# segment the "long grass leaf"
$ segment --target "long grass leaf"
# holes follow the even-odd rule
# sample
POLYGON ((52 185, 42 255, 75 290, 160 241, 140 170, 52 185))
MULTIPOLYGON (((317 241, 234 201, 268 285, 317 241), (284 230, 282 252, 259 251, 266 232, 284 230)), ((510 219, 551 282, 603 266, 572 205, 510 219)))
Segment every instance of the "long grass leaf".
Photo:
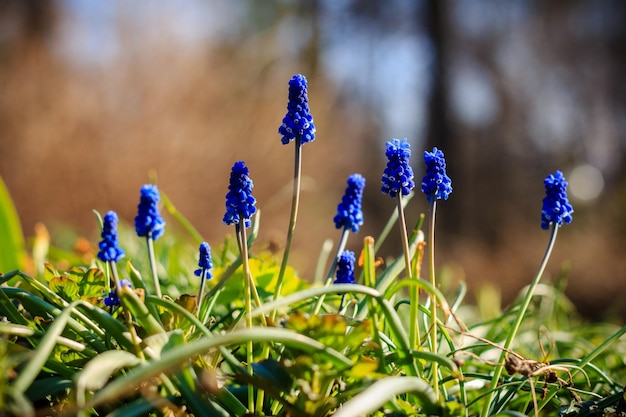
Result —
POLYGON ((18 215, 8 190, 1 176, 0 179, 0 272, 5 272, 23 268, 25 263, 24 239, 18 215))
POLYGON ((56 318, 40 342, 33 355, 12 385, 12 389, 19 393, 24 393, 36 378, 56 345, 57 340, 65 328, 71 318, 71 314, 76 304, 72 303, 56 318))
POLYGON ((435 393, 433 389, 427 382, 420 378, 414 377, 387 377, 376 382, 366 389, 342 405, 333 417, 359 417, 372 414, 386 403, 392 400, 399 395, 407 393, 415 394, 419 401, 425 414, 438 416, 441 408, 437 401, 435 393))
POLYGON ((134 367, 140 364, 141 360, 136 356, 128 351, 118 350, 111 350, 101 354, 87 363, 81 372, 77 375, 76 382, 76 397, 78 406, 84 405, 86 392, 101 389, 108 381, 112 375, 120 369, 128 367, 134 367))
POLYGON ((161 358, 144 366, 132 369, 123 377, 117 378, 101 390, 86 404, 84 408, 89 408, 122 398, 130 392, 132 388, 138 386, 146 379, 178 367, 190 358, 207 352, 220 346, 241 345, 249 341, 258 342, 268 342, 281 343, 301 350, 308 353, 317 353, 322 355, 338 369, 352 367, 352 362, 340 353, 308 337, 284 329, 274 328, 253 328, 237 330, 210 338, 203 338, 193 342, 162 353, 161 358))

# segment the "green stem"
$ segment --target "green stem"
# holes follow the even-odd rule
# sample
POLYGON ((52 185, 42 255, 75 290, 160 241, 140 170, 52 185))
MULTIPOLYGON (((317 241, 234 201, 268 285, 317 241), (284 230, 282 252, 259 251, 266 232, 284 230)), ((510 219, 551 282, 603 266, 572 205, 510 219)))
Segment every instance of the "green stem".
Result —
MULTIPOLYGON (((430 211, 428 245, 429 267, 429 276, 432 287, 436 289, 435 262, 435 225, 436 203, 436 199, 433 199, 430 205, 430 211)), ((438 350, 437 321, 437 301, 434 293, 431 297, 431 324, 430 328, 431 344, 431 351, 436 354, 438 350)), ((438 373, 438 362, 432 362, 432 384, 436 397, 439 398, 438 373)))
MULTIPOLYGON (((397 208, 398 218, 401 234, 401 239, 403 250, 405 266, 405 271, 408 279, 418 279, 418 277, 413 277, 411 263, 410 247, 409 246, 408 233, 406 227, 406 221, 404 213, 402 194, 397 194, 397 208)), ((411 349, 417 349, 419 344, 420 339, 418 317, 419 308, 418 304, 419 300, 418 286, 415 285, 410 288, 410 306, 411 304, 409 320, 409 340, 411 349)))
MULTIPOLYGON (((261 307, 262 303, 258 294, 258 292, 251 273, 247 277, 243 277, 248 280, 250 285, 251 295, 253 297, 257 307, 261 307)), ((243 253, 242 240, 237 235, 237 242, 240 253, 243 253)), ((267 322, 265 316, 261 316, 261 321, 263 326, 267 326, 267 322)))
MULTIPOLYGON (((337 249, 330 267, 325 279, 324 283, 324 287, 328 286, 332 283, 332 279, 340 256, 346 246, 350 230, 346 226, 342 231, 337 249)), ((318 314, 325 299, 325 295, 323 295, 319 298, 318 298, 312 312, 313 316, 318 314)))
POLYGON ((200 275, 201 283, 200 281, 200 286, 197 298, 197 312, 198 318, 200 315, 200 310, 202 305, 204 293, 204 292, 207 270, 203 268, 200 275))
MULTIPOLYGON (((248 251, 246 235, 246 230, 244 222, 244 216, 240 214, 241 222, 236 225, 237 238, 240 239, 240 247, 242 260, 243 276, 245 295, 245 321, 247 330, 252 328, 252 318, 251 313, 252 309, 251 300, 251 285, 249 264, 248 257, 248 251)), ((247 369, 251 377, 253 374, 253 370, 252 366, 254 359, 253 348, 253 344, 252 340, 248 340, 247 343, 246 355, 247 369)), ((254 403, 254 387, 252 384, 248 384, 248 409, 251 414, 255 410, 254 403)))
MULTIPOLYGON (((528 288, 511 329, 504 344, 500 358, 499 363, 503 364, 505 359, 506 353, 510 348, 515 337, 520 327, 538 284, 542 276, 549 259, 555 243, 558 230, 558 225, 553 222, 553 227, 547 247, 541 262, 532 282, 528 288)), ((486 416, 490 415, 491 407, 499 380, 502 373, 503 366, 496 366, 494 372, 489 389, 490 393, 483 407, 481 415, 486 416)))
POLYGON ((147 240, 148 252, 153 281, 154 283, 156 295, 161 298, 162 296, 160 285, 157 273, 155 256, 154 251, 154 246, 152 238, 149 233, 146 239, 147 240))
MULTIPOLYGON (((282 289, 284 278, 295 230, 298 209, 301 185, 302 147, 301 139, 298 135, 295 140, 294 173, 293 184, 292 203, 287 238, 282 259, 276 287, 273 297, 273 300, 277 300, 280 295, 282 289)), ((276 315, 276 311, 272 311, 271 316, 272 320, 274 320, 276 315)))

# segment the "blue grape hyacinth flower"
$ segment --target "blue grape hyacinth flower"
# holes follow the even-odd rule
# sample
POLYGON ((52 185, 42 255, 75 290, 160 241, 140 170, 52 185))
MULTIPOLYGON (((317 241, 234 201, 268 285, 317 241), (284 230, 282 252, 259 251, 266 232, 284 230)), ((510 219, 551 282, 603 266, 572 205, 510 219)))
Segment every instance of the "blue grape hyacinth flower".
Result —
POLYGON ((99 244, 99 250, 97 256, 102 262, 116 262, 124 256, 125 252, 119 246, 117 230, 118 222, 118 215, 113 211, 108 211, 103 218, 103 226, 101 234, 102 239, 99 244))
POLYGON ((211 256, 211 250, 209 244, 205 242, 202 242, 199 247, 199 261, 198 263, 199 269, 195 270, 194 274, 199 277, 206 279, 211 279, 213 276, 211 270, 213 267, 211 256))
POLYGON ((362 207, 362 198, 366 180, 361 174, 353 174, 348 177, 347 183, 347 187, 341 201, 338 206, 336 214, 333 220, 337 229, 343 228, 347 228, 356 233, 364 221, 362 207))
MULTIPOLYGON (((111 307, 117 306, 120 305, 120 300, 116 290, 115 289, 111 291, 110 291, 107 297, 105 297, 103 301, 106 306, 111 307)), ((123 287, 132 288, 132 285, 130 281, 124 279, 120 281, 120 285, 121 289, 123 287)))
POLYGON ((157 205, 160 200, 160 194, 157 186, 152 184, 147 184, 142 186, 140 193, 140 201, 138 207, 138 213, 135 219, 135 226, 136 232, 139 237, 150 237, 154 240, 156 240, 164 233, 165 221, 161 216, 157 205))
POLYGON ((230 176, 229 190, 226 196, 226 212, 223 218, 223 223, 227 225, 240 224, 242 220, 246 228, 251 226, 250 218, 256 211, 256 200, 252 194, 253 182, 250 178, 248 169, 243 161, 238 161, 233 165, 230 176))
POLYGON ((550 174, 545 178, 544 183, 546 194, 543 203, 541 217, 541 227, 546 231, 549 227, 550 223, 555 223, 559 228, 564 223, 572 223, 573 206, 569 203, 566 190, 568 183, 561 171, 557 170, 554 174, 550 174))
POLYGON ((337 263, 336 280, 333 282, 336 284, 355 284, 354 270, 354 266, 356 261, 354 252, 348 250, 344 250, 340 255, 337 263))
POLYGON ((428 201, 431 202, 441 199, 447 200, 452 191, 451 179, 446 175, 446 163, 444 155, 442 151, 435 147, 434 147, 432 152, 424 151, 424 159, 426 166, 426 174, 423 178, 422 183, 422 191, 426 196, 428 201))
POLYGON ((313 118, 310 112, 308 104, 307 81, 303 75, 299 74, 293 76, 289 83, 289 87, 287 112, 277 132, 282 136, 281 143, 287 144, 299 136, 302 144, 310 142, 315 139, 315 126, 313 122, 313 118))
POLYGON ((394 138, 386 143, 386 154, 388 161, 382 177, 382 186, 381 191, 391 197, 395 197, 399 194, 404 195, 408 195, 415 186, 413 171, 409 164, 409 160, 411 153, 410 146, 406 138, 399 140, 394 138))

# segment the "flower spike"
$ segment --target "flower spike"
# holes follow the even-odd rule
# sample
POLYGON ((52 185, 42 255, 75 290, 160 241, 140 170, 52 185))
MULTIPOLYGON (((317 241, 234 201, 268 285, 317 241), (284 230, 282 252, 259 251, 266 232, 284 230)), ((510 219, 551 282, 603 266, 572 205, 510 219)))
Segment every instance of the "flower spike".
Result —
POLYGON ((135 219, 135 226, 136 232, 139 237, 150 237, 154 240, 156 240, 164 233, 165 221, 161 216, 157 204, 160 200, 160 194, 157 186, 152 184, 146 184, 141 187, 140 194, 140 201, 138 207, 138 213, 135 219))
POLYGON ((101 235, 102 239, 99 245, 98 259, 104 262, 116 262, 124 256, 125 252, 119 246, 117 229, 118 221, 118 215, 113 211, 108 211, 103 218, 103 227, 101 235))
POLYGON ((413 171, 409 164, 409 160, 411 153, 410 146, 405 137, 402 141, 394 138, 386 143, 386 154, 388 162, 383 174, 382 181, 382 187, 381 191, 393 198, 399 194, 404 195, 408 195, 415 186, 413 171))
POLYGON ((242 220, 246 228, 251 226, 250 218, 256 211, 256 200, 252 194, 253 182, 250 178, 248 169, 243 161, 238 161, 233 165, 230 176, 229 190, 226 196, 226 212, 223 218, 223 223, 227 225, 240 224, 242 220))
POLYGON ((213 266, 211 258, 211 250, 209 244, 205 242, 202 242, 199 248, 199 261, 198 263, 199 269, 195 270, 194 274, 199 277, 206 279, 211 279, 213 276, 211 270, 213 266))
POLYGON ((364 177, 359 174, 353 174, 348 177, 347 184, 348 184, 343 197, 337 208, 337 212, 334 218, 335 225, 337 229, 343 228, 347 228, 356 233, 364 221, 362 207, 362 201, 363 191, 366 182, 364 177))
POLYGON ((424 151, 424 160, 426 164, 426 174, 423 178, 422 183, 422 191, 426 196, 428 201, 430 202, 441 199, 447 200, 452 191, 451 180, 446 173, 446 163, 444 155, 442 151, 435 147, 434 147, 432 152, 424 151))
POLYGON ((354 271, 354 265, 356 260, 354 252, 348 250, 344 250, 341 254, 337 263, 337 268, 335 284, 355 284, 354 271))
POLYGON ((547 230, 550 223, 555 223, 559 228, 564 222, 570 224, 572 219, 573 208, 568 199, 566 190, 568 183, 561 171, 557 170, 554 174, 550 174, 544 179, 544 184, 546 192, 546 196, 543 200, 543 204, 541 216, 541 225, 542 229, 547 230))
POLYGON ((303 75, 298 74, 293 76, 289 83, 289 87, 287 112, 277 132, 282 136, 281 142, 286 145, 298 136, 303 144, 311 142, 315 139, 315 126, 313 122, 313 118, 310 112, 308 104, 307 81, 303 75))

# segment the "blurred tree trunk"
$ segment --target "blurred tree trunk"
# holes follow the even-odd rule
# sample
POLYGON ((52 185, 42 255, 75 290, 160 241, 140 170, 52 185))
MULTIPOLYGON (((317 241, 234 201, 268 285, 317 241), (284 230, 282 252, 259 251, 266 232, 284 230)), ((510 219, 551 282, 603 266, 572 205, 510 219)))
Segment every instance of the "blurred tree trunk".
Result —
POLYGON ((4 0, 0 2, 0 22, 9 22, 10 21, 14 30, 9 29, 9 36, 4 37, 10 42, 21 43, 27 43, 30 45, 39 45, 50 37, 57 21, 58 2, 55 0, 4 0))
POLYGON ((319 0, 308 0, 310 1, 304 2, 301 11, 302 17, 307 20, 311 27, 311 33, 308 41, 302 51, 302 55, 301 60, 304 64, 308 74, 311 78, 317 76, 319 71, 319 64, 321 52, 321 35, 320 18, 321 8, 319 0))
POLYGON ((445 20, 446 0, 427 0, 425 10, 427 32, 432 43, 434 49, 432 64, 432 89, 428 109, 429 109, 426 142, 426 148, 430 149, 434 146, 447 150, 452 151, 453 145, 446 116, 447 110, 447 83, 445 71, 446 65, 446 37, 445 20))

